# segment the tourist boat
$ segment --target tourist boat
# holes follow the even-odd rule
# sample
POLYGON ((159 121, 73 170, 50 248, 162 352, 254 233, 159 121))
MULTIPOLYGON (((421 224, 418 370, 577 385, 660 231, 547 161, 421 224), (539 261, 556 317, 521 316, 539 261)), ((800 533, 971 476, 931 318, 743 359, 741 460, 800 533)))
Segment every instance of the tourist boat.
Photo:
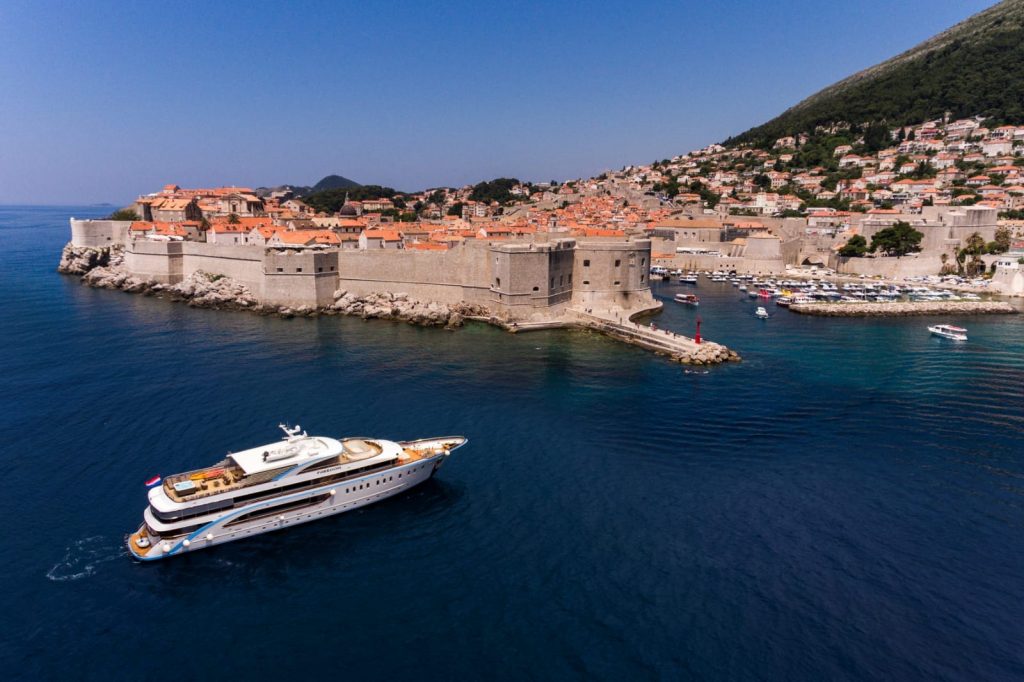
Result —
POLYGON ((465 437, 455 436, 399 442, 366 438, 337 439, 300 433, 300 426, 291 428, 281 425, 287 436, 282 441, 228 454, 226 458, 210 467, 146 481, 151 485, 141 527, 125 539, 130 553, 136 560, 151 561, 183 554, 360 508, 397 494, 429 479, 453 451, 468 442, 465 437))
POLYGON ((698 278, 696 274, 691 273, 680 276, 679 282, 685 284, 691 284, 695 285, 698 284, 698 278))
POLYGON ((699 299, 696 295, 692 294, 676 294, 674 298, 676 302, 695 306, 699 305, 699 299))
POLYGON ((789 307, 793 300, 791 296, 784 295, 776 300, 776 305, 783 307, 789 307))
POLYGON ((758 306, 755 312, 755 316, 761 319, 768 319, 769 315, 766 309, 762 306, 758 306))
POLYGON ((932 335, 956 341, 968 341, 966 333, 968 331, 964 328, 951 325, 941 324, 939 325, 928 326, 928 329, 932 335))

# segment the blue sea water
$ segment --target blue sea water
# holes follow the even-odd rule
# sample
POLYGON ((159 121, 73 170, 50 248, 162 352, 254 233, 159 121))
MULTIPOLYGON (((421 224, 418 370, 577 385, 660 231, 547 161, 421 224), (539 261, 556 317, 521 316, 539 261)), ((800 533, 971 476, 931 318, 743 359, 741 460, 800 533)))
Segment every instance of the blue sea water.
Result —
MULTIPOLYGON (((0 434, 0 515, 0 656, 5 676, 33 679, 239 679, 291 675, 354 679, 576 679, 999 680, 1024 678, 1024 315, 948 320, 969 327, 971 342, 958 345, 928 337, 923 319, 837 320, 802 317, 774 307, 767 322, 752 317, 754 304, 730 286, 701 281, 699 310, 669 303, 655 324, 690 334, 699 315, 704 335, 738 350, 744 363, 691 373, 654 355, 589 333, 560 331, 512 335, 478 324, 453 332, 389 322, 334 318, 289 320, 193 309, 154 298, 90 289, 54 272, 70 216, 99 216, 107 208, 0 207, 0 434), (283 419, 316 433, 407 438, 455 433, 471 438, 434 480, 400 497, 344 515, 151 565, 133 564, 122 548, 123 534, 137 527, 145 502, 144 479, 212 463, 229 450, 273 440, 283 419)), ((656 293, 667 300, 683 286, 659 284, 656 293)))

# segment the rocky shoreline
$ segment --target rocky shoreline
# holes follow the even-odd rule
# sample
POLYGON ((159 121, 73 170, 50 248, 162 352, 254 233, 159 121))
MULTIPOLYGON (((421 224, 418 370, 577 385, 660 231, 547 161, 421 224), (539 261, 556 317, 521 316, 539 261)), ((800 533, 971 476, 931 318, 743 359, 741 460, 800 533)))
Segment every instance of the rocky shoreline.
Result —
POLYGON ((944 315, 1013 314, 1020 312, 1010 304, 1004 301, 897 301, 893 302, 861 303, 823 303, 793 304, 788 308, 792 311, 800 314, 835 317, 911 316, 944 315))

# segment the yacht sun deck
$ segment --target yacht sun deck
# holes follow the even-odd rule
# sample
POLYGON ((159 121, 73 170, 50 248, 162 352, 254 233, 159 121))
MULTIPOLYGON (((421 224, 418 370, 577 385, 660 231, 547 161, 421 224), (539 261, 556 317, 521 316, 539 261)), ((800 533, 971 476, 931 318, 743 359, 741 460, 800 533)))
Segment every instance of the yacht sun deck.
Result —
POLYGON ((378 458, 382 464, 399 458, 405 462, 420 458, 422 454, 415 447, 404 447, 401 453, 385 455, 381 445, 369 439, 349 438, 342 441, 330 438, 291 434, 287 439, 281 442, 229 454, 227 458, 211 466, 166 477, 163 482, 163 490, 170 500, 177 503, 189 502, 273 480, 302 464, 320 462, 315 466, 310 466, 309 471, 352 463, 365 462, 378 458))

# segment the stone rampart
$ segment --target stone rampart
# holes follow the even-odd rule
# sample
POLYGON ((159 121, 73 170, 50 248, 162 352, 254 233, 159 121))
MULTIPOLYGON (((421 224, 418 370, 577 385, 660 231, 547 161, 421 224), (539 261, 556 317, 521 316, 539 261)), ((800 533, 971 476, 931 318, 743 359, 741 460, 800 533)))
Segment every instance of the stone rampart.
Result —
POLYGON ((338 288, 361 295, 381 292, 404 293, 417 300, 428 300, 451 304, 463 301, 487 305, 494 302, 489 286, 490 270, 485 243, 456 246, 448 251, 387 250, 344 250, 338 254, 338 288))
POLYGON ((71 242, 75 247, 107 247, 126 243, 131 221, 95 220, 82 220, 70 218, 71 242))
POLYGON ((941 256, 937 253, 915 253, 900 257, 840 257, 832 254, 829 265, 839 273, 846 274, 865 275, 871 277, 878 276, 889 279, 897 279, 912 276, 937 275, 942 267, 941 256))

